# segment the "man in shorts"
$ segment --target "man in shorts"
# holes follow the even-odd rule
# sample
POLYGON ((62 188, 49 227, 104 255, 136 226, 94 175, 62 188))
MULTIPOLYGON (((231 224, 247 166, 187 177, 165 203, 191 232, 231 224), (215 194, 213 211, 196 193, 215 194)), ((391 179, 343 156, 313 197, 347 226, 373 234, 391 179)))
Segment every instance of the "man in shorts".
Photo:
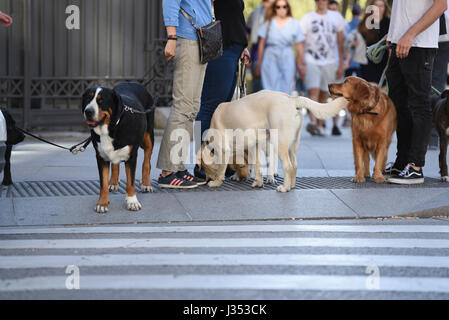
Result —
MULTIPOLYGON (((344 33, 346 25, 346 21, 339 12, 328 10, 328 0, 315 0, 316 6, 316 10, 308 13, 300 20, 302 30, 306 37, 306 45, 305 52, 307 71, 304 83, 308 91, 309 98, 322 103, 326 103, 328 98, 328 84, 342 78, 344 74, 343 65, 343 55, 344 33), (337 64, 336 50, 337 46, 339 55, 337 64)), ((313 135, 324 136, 324 120, 318 120, 311 114, 309 114, 311 122, 306 127, 307 131, 313 135)), ((333 135, 342 135, 337 125, 338 117, 335 117, 332 132, 333 135)))

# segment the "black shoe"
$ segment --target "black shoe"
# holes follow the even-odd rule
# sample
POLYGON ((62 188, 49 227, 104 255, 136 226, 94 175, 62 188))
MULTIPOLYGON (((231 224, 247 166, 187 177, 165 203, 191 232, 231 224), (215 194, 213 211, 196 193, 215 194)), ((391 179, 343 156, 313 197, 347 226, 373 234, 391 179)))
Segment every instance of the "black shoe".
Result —
POLYGON ((187 179, 179 178, 176 173, 173 173, 163 178, 161 174, 159 177, 158 182, 158 187, 161 188, 182 189, 190 189, 198 187, 198 185, 196 182, 185 180, 187 179))
POLYGON ((383 175, 388 176, 392 176, 399 175, 402 171, 403 170, 399 168, 394 166, 394 163, 390 162, 391 163, 388 163, 385 169, 382 173, 383 175))
POLYGON ((194 182, 198 185, 203 185, 207 183, 206 179, 202 179, 198 177, 192 175, 186 170, 184 171, 178 171, 176 174, 178 178, 182 178, 188 181, 194 182))
POLYGON ((389 178, 388 181, 389 183, 398 184, 409 185, 416 184, 420 184, 424 183, 424 177, 422 169, 418 171, 412 168, 411 165, 415 165, 413 164, 408 164, 402 172, 389 178))
POLYGON ((332 135, 335 136, 341 136, 342 134, 340 130, 337 126, 334 126, 332 130, 332 135))

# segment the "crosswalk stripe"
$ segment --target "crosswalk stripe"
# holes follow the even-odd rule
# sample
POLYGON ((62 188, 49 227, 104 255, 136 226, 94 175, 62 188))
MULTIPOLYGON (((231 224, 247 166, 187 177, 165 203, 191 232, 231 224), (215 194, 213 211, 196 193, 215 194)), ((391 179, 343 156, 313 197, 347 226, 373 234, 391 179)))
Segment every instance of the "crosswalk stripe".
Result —
MULTIPOLYGON (((153 289, 226 290, 310 290, 339 291, 375 291, 377 288, 382 291, 421 292, 430 292, 449 293, 449 278, 405 277, 379 277, 378 287, 369 276, 334 276, 312 275, 277 275, 128 275, 124 276, 116 275, 101 276, 97 275, 80 275, 80 290, 149 290, 153 289)), ((18 279, 0 280, 0 292, 52 290, 66 290, 67 277, 57 276, 48 276, 44 277, 34 277, 18 279)))
POLYGON ((234 248, 251 247, 345 247, 358 248, 362 247, 367 248, 449 248, 449 239, 396 238, 296 238, 234 238, 230 239, 214 238, 164 238, 144 239, 140 238, 124 239, 57 239, 7 240, 0 240, 0 249, 95 249, 118 248, 183 248, 187 247, 198 248, 219 248, 230 247, 234 248))
POLYGON ((78 233, 82 234, 101 233, 180 233, 205 233, 210 232, 214 233, 221 232, 225 233, 248 232, 336 232, 359 233, 449 233, 449 226, 433 225, 220 225, 213 225, 211 226, 171 226, 149 227, 79 227, 53 228, 9 228, 11 227, 0 228, 0 235, 25 234, 57 234, 78 233))
POLYGON ((53 268, 63 268, 73 264, 79 267, 130 266, 197 266, 201 265, 210 266, 240 266, 244 265, 289 266, 366 266, 389 267, 417 267, 440 268, 449 268, 449 257, 435 256, 368 255, 325 255, 303 254, 220 254, 135 254, 113 255, 105 255, 85 255, 69 256, 65 255, 55 256, 2 256, 0 260, 0 269, 53 268))

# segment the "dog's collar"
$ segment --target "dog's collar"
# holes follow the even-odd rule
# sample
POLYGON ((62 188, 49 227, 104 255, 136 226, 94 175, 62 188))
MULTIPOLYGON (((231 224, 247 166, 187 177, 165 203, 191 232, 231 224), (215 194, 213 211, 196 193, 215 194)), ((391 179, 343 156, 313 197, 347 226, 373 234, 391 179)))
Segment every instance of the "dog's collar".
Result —
POLYGON ((378 98, 375 104, 371 107, 365 109, 358 113, 358 115, 365 115, 363 114, 376 115, 376 116, 380 113, 371 111, 378 105, 380 101, 381 95, 379 94, 378 98))

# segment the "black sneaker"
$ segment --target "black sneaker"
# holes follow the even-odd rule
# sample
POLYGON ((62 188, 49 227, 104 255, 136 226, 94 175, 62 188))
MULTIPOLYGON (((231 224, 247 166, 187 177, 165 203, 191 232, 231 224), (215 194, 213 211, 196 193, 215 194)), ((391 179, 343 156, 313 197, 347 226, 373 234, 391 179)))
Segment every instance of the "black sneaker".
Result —
POLYGON ((182 189, 190 189, 198 187, 198 184, 192 181, 187 180, 182 178, 179 178, 176 173, 173 173, 165 177, 161 176, 160 174, 158 181, 158 187, 161 188, 182 189))
POLYGON ((178 178, 181 178, 191 182, 195 182, 198 185, 203 185, 207 183, 206 179, 202 179, 198 177, 192 175, 186 170, 184 171, 178 171, 176 174, 178 178))
POLYGON ((340 130, 337 126, 334 126, 332 130, 332 135, 335 136, 341 136, 342 134, 340 130))
POLYGON ((388 181, 389 183, 398 184, 409 185, 416 184, 420 184, 424 183, 424 177, 422 169, 418 171, 412 168, 411 165, 415 165, 413 164, 408 164, 402 172, 389 178, 388 181))
POLYGON ((402 171, 402 170, 396 167, 395 167, 393 162, 391 162, 387 164, 385 170, 381 173, 385 176, 392 176, 399 175, 402 171))

